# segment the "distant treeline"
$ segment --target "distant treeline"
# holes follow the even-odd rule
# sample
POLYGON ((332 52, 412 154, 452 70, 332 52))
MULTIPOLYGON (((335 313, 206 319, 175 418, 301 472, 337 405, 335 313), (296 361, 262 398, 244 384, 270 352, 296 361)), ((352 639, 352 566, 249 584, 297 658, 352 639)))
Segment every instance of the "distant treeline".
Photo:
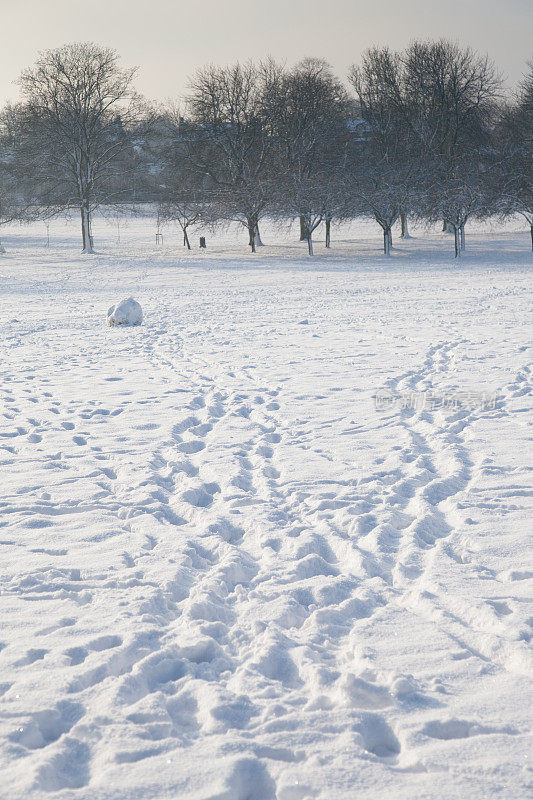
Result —
POLYGON ((371 47, 348 73, 349 92, 324 60, 309 58, 288 69, 272 60, 223 67, 208 66, 193 74, 182 107, 155 108, 133 90, 135 71, 121 69, 116 52, 90 43, 73 44, 42 53, 34 67, 20 75, 21 102, 3 108, 0 118, 0 222, 46 218, 75 208, 80 214, 83 252, 92 252, 91 214, 101 205, 129 206, 148 202, 157 203, 159 218, 177 220, 183 229, 184 245, 189 246, 188 228, 196 223, 213 226, 235 221, 246 227, 252 252, 261 244, 260 227, 262 218, 299 219, 301 236, 313 254, 313 232, 324 222, 329 247, 332 222, 361 217, 374 219, 382 228, 384 253, 390 253, 392 225, 400 218, 403 237, 407 235, 407 219, 439 221, 454 235, 456 257, 465 248, 465 226, 468 220, 522 214, 533 230, 532 156, 533 106, 533 62, 514 93, 505 95, 499 74, 489 58, 447 41, 417 41, 401 52, 371 47))

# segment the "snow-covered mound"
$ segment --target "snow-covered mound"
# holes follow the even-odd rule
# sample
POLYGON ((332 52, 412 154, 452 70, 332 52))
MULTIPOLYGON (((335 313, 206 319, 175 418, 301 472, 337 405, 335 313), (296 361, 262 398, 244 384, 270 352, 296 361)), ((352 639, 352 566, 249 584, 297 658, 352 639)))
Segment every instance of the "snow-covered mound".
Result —
POLYGON ((139 303, 130 297, 113 306, 110 307, 107 313, 107 323, 109 326, 124 325, 140 325, 142 321, 142 310, 139 303))

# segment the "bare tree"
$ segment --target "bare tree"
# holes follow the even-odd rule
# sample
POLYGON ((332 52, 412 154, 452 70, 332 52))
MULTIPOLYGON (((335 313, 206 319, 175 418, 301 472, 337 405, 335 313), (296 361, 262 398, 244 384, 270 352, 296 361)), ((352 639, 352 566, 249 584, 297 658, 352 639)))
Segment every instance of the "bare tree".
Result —
MULTIPOLYGON (((501 79, 494 65, 487 56, 445 40, 434 42, 414 41, 400 57, 402 68, 399 89, 395 94, 396 105, 404 120, 409 140, 413 141, 417 158, 427 166, 426 174, 431 197, 438 181, 445 187, 448 200, 443 198, 444 205, 454 196, 466 197, 472 176, 468 169, 470 163, 479 161, 481 150, 490 144, 497 107, 501 92, 501 79), (462 182, 459 171, 466 168, 468 174, 462 182), (429 170, 436 167, 436 175, 430 175, 429 170)), ((443 230, 453 230, 457 240, 457 225, 445 218, 443 230)), ((460 242, 464 243, 464 229, 465 219, 460 225, 460 242)), ((456 210, 449 213, 456 218, 456 210)))
POLYGON ((420 160, 402 108, 404 75, 400 56, 391 52, 388 48, 371 48, 364 53, 360 66, 352 67, 349 78, 357 96, 361 114, 365 124, 366 137, 357 139, 352 143, 347 169, 346 187, 354 210, 375 219, 383 230, 383 252, 389 256, 392 246, 392 227, 398 218, 402 219, 402 232, 405 237, 405 219, 420 191, 420 160))
MULTIPOLYGON (((388 47, 371 47, 364 53, 360 65, 351 67, 349 79, 356 92, 362 117, 365 123, 367 133, 365 150, 365 157, 379 164, 379 171, 385 174, 384 191, 380 193, 379 186, 370 187, 367 179, 365 193, 367 207, 371 194, 380 206, 385 199, 386 213, 380 212, 380 219, 391 221, 397 212, 401 222, 401 238, 409 238, 407 223, 407 212, 411 199, 405 179, 409 172, 408 164, 419 160, 419 153, 415 153, 416 143, 411 133, 405 111, 405 72, 400 54, 392 52, 388 47), (394 164, 398 165, 402 179, 396 181, 394 164), (399 194, 405 197, 405 204, 401 206, 399 194), (393 199, 394 186, 398 196, 393 199)), ((388 245, 385 249, 390 251, 391 235, 389 226, 387 235, 388 245)), ((413 184, 413 196, 419 188, 413 184)))
MULTIPOLYGON (((15 184, 9 170, 9 165, 4 162, 0 155, 0 227, 16 219, 20 219, 20 207, 15 184)), ((5 249, 0 238, 0 253, 5 253, 5 249)))
MULTIPOLYGON (((0 115, 0 226, 16 221, 29 221, 36 216, 36 207, 31 194, 31 187, 27 178, 25 167, 17 157, 17 149, 18 117, 16 107, 8 105, 0 115)), ((0 253, 4 253, 5 249, 0 240, 0 253)))
POLYGON ((147 146, 152 162, 145 181, 151 188, 152 194, 158 198, 158 219, 176 221, 183 233, 183 245, 190 249, 189 228, 201 221, 208 223, 212 223, 212 205, 204 186, 205 176, 194 169, 186 158, 188 142, 197 140, 197 131, 183 119, 179 109, 170 107, 166 111, 151 128, 152 137, 147 146))
POLYGON ((413 185, 416 181, 414 169, 411 165, 384 158, 379 159, 367 151, 361 159, 356 156, 356 161, 346 170, 345 185, 347 197, 346 202, 351 211, 352 216, 362 215, 375 220, 383 231, 383 253, 389 257, 392 247, 392 228, 400 216, 402 209, 411 210, 414 199, 413 185))
POLYGON ((209 219, 209 206, 205 194, 184 189, 184 190, 174 192, 163 201, 160 206, 159 217, 164 220, 172 220, 178 223, 183 233, 183 244, 189 251, 191 248, 188 231, 190 227, 201 222, 209 219))
POLYGON ((315 174, 311 177, 289 174, 278 185, 278 193, 276 205, 277 215, 283 218, 299 219, 304 232, 304 239, 307 243, 309 256, 314 256, 313 233, 324 220, 330 219, 332 205, 328 202, 329 196, 326 176, 315 174))
POLYGON ((447 160, 435 166, 432 173, 433 183, 427 187, 417 212, 431 222, 444 221, 448 229, 454 233, 454 248, 455 258, 460 257, 465 249, 465 226, 469 219, 474 218, 480 220, 485 219, 497 211, 499 202, 498 191, 493 181, 489 180, 489 173, 493 165, 493 154, 489 151, 475 151, 465 154, 464 162, 456 163, 456 171, 450 172, 447 160))
POLYGON ((185 144, 184 153, 189 173, 196 176, 196 182, 211 198, 213 211, 217 213, 221 221, 238 221, 248 230, 250 249, 255 252, 259 234, 259 222, 269 206, 269 149, 271 141, 263 122, 261 72, 251 63, 224 68, 210 66, 198 71, 191 80, 187 104, 193 129, 185 144))
POLYGON ((491 179, 497 183, 501 214, 505 216, 519 214, 526 220, 530 227, 532 251, 533 249, 533 61, 529 61, 529 72, 520 84, 515 101, 505 107, 496 132, 496 146, 500 156, 499 169, 491 171, 491 179))
POLYGON ((135 69, 123 70, 119 68, 117 53, 90 43, 78 43, 43 52, 34 67, 23 72, 20 82, 24 103, 20 110, 19 149, 41 201, 53 213, 67 209, 78 209, 81 217, 83 253, 92 253, 91 216, 99 204, 118 201, 124 193, 124 187, 119 187, 113 177, 123 175, 124 165, 121 158, 130 144, 126 129, 139 117, 139 99, 131 89, 135 69))
POLYGON ((218 220, 222 224, 234 222, 244 227, 248 235, 248 244, 254 254, 257 247, 263 245, 260 239, 259 224, 261 219, 272 207, 272 201, 274 189, 269 181, 262 179, 257 181, 230 187, 219 187, 213 190, 207 195, 210 207, 210 214, 211 224, 216 226, 218 220))
POLYGON ((426 152, 448 157, 451 169, 454 156, 471 147, 473 143, 484 143, 493 120, 497 102, 501 91, 501 80, 494 65, 487 56, 480 56, 472 50, 444 40, 434 42, 413 42, 401 56, 402 72, 400 92, 397 96, 397 106, 403 115, 411 134, 426 152))
POLYGON ((330 225, 337 206, 333 199, 333 186, 329 178, 337 173, 344 157, 348 132, 346 124, 348 113, 348 100, 345 90, 333 74, 330 66, 324 60, 307 58, 288 71, 270 62, 264 86, 264 113, 273 143, 277 175, 282 177, 281 186, 285 193, 292 192, 293 198, 286 197, 280 205, 291 209, 291 215, 300 198, 303 206, 298 214, 300 222, 300 239, 309 242, 313 230, 308 230, 309 219, 316 221, 315 214, 310 215, 309 207, 320 208, 319 221, 326 220, 328 246, 330 225), (321 190, 325 195, 321 198, 317 197, 321 190))

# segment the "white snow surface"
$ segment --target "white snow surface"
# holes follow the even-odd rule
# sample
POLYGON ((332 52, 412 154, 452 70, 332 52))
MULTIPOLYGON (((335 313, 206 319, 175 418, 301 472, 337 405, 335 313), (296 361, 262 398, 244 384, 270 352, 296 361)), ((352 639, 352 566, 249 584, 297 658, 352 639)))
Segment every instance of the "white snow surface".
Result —
POLYGON ((142 322, 142 310, 139 303, 130 297, 110 307, 107 312, 106 318, 108 326, 129 325, 140 325, 142 322))
POLYGON ((417 230, 386 259, 379 252, 379 235, 371 226, 335 233, 329 253, 318 240, 313 260, 288 231, 280 245, 265 225, 261 253, 250 255, 243 240, 209 238, 207 251, 183 251, 177 230, 165 236, 165 247, 153 247, 153 219, 130 220, 118 245, 104 220, 94 220, 97 255, 79 255, 76 221, 53 223, 49 250, 40 226, 7 229, 0 267, 1 350, 0 663, 0 797, 8 799, 159 800, 423 800, 518 800, 527 796, 531 685, 531 559, 528 549, 531 496, 528 457, 531 453, 530 279, 529 233, 513 230, 470 233, 465 258, 454 264, 449 236, 417 230), (115 298, 132 294, 145 310, 145 325, 130 329, 105 327, 105 311, 115 298))

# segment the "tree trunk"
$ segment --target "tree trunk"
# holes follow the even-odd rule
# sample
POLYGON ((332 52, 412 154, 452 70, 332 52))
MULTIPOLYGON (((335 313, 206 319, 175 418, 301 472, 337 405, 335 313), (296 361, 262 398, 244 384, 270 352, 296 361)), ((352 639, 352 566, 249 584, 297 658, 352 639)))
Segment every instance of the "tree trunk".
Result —
POLYGON ((326 248, 330 248, 331 234, 331 219, 326 217, 325 224, 326 231, 325 236, 325 244, 326 248))
POLYGON ((461 254, 460 231, 458 226, 454 226, 454 238, 455 258, 459 258, 461 254))
POLYGON ((87 253, 87 242, 88 238, 87 223, 83 207, 80 209, 81 219, 82 245, 82 253, 87 253))
POLYGON ((249 245, 251 248, 252 253, 256 253, 256 247, 255 232, 257 223, 255 219, 251 218, 247 218, 247 227, 249 235, 249 245))
POLYGON ((532 248, 532 252, 533 250, 533 224, 531 224, 530 227, 531 236, 532 248))
POLYGON ((91 233, 91 226, 90 213, 86 205, 83 205, 80 209, 81 216, 82 238, 82 242, 83 246, 82 251, 83 254, 93 254, 93 245, 91 233))
POLYGON ((260 247, 264 246, 263 242, 262 241, 258 224, 258 222, 256 222, 255 229, 255 235, 254 233, 256 247, 260 247))
MULTIPOLYGON (((0 239, 0 254, 4 254, 6 252, 4 247, 0 239)), ((533 226, 532 228, 532 238, 533 236, 533 226)))
POLYGON ((383 229, 384 250, 384 254, 388 256, 390 255, 391 242, 390 229, 386 228, 383 229))
POLYGON ((306 228, 305 219, 303 215, 300 215, 300 241, 303 241, 308 239, 306 228))
POLYGON ((313 248, 312 235, 311 231, 308 231, 307 235, 308 251, 309 255, 313 257, 313 248))
POLYGON ((389 255, 392 248, 392 231, 390 227, 388 230, 389 249, 389 255))
POLYGON ((461 250, 464 251, 465 249, 465 227, 463 223, 460 227, 460 242, 461 250))
POLYGON ((401 237, 406 239, 410 237, 408 229, 408 223, 406 214, 404 212, 400 212, 401 230, 401 237))
POLYGON ((256 252, 256 242, 255 237, 256 221, 252 217, 247 218, 246 226, 248 231, 249 237, 249 245, 253 254, 256 252))
POLYGON ((183 228, 184 240, 184 246, 187 246, 187 250, 191 250, 191 247, 186 227, 183 228))

